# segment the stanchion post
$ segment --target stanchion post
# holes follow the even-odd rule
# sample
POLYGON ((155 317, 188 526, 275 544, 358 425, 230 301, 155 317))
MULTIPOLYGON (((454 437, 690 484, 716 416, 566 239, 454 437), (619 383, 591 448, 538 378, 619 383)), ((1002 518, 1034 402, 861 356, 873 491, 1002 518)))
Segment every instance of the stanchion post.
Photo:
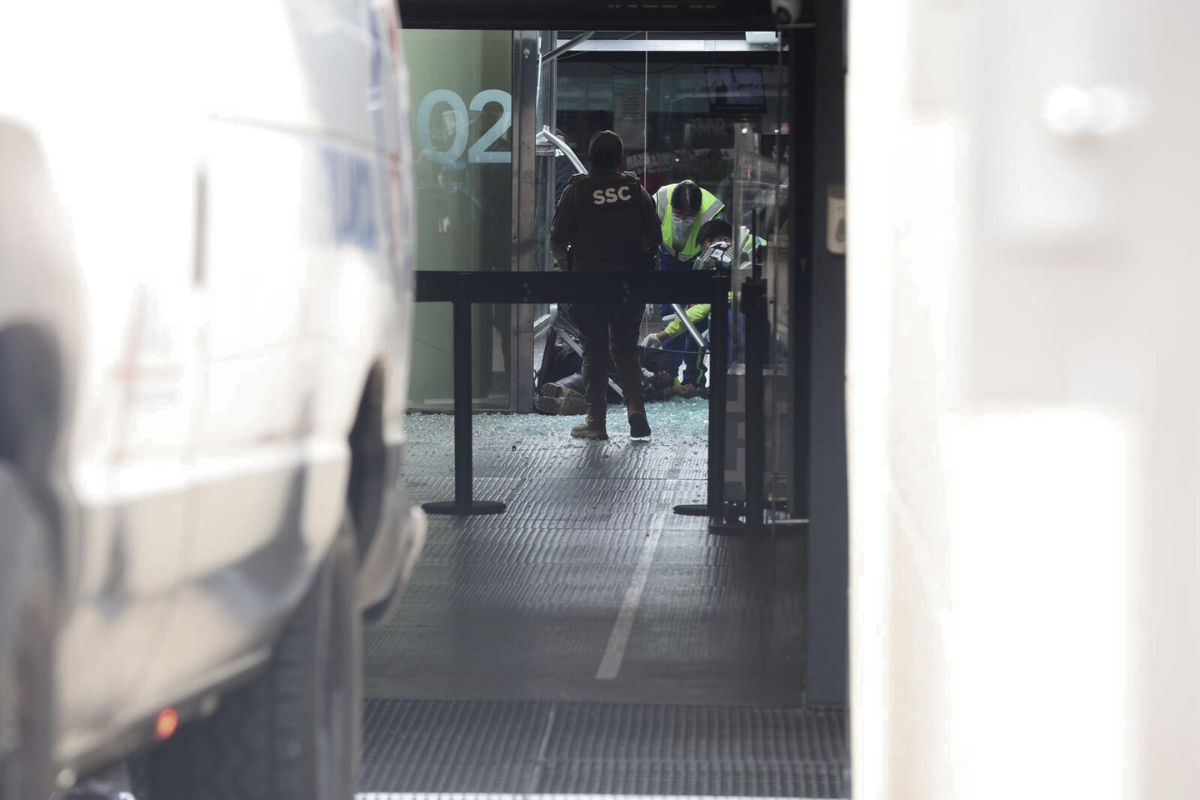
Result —
POLYGON ((807 520, 765 520, 766 503, 765 478, 766 457, 765 370, 767 349, 771 340, 767 317, 767 303, 766 280, 757 276, 743 282, 741 290, 742 306, 745 313, 745 378, 744 383, 746 426, 745 455, 745 521, 735 519, 715 520, 710 524, 710 533, 728 535, 758 535, 784 533, 797 533, 807 529, 807 520))
POLYGON ((746 426, 745 460, 746 524, 750 529, 764 523, 765 422, 764 403, 765 388, 764 374, 766 342, 766 301, 765 280, 756 277, 743 282, 742 295, 746 318, 745 392, 746 426))
POLYGON ((453 302, 453 344, 455 502, 431 502, 423 504, 423 509, 430 514, 469 515, 494 514, 503 512, 507 506, 500 501, 473 501, 472 375, 471 342, 471 298, 468 274, 458 274, 453 302))
POLYGON ((471 305, 466 276, 459 276, 453 310, 454 447, 455 457, 455 504, 461 507, 470 507, 473 497, 472 379, 471 346, 471 305))
POLYGON ((709 350, 710 358, 708 374, 709 386, 707 499, 704 504, 682 504, 674 506, 674 513, 687 516, 723 517, 724 496, 725 408, 727 359, 728 313, 728 291, 723 286, 712 301, 709 323, 709 350))
POLYGON ((710 517, 724 517, 724 487, 726 428, 726 402, 730 336, 728 292, 721 291, 713 302, 710 327, 712 340, 710 344, 709 397, 708 511, 710 517))

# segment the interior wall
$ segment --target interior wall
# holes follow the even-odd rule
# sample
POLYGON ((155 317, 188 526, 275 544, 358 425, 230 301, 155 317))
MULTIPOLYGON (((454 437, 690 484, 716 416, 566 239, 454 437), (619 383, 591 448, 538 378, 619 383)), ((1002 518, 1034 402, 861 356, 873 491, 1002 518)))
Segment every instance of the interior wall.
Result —
POLYGON ((1200 782, 1194 722, 1200 710, 1200 602, 1200 503, 1200 339, 1194 330, 1200 281, 1195 264, 1199 63, 1193 42, 1200 9, 1168 0, 1150 0, 1134 9, 1116 0, 939 4, 911 0, 851 7, 849 118, 850 241, 848 371, 852 552, 852 737, 854 795, 875 798, 1191 798, 1200 782))

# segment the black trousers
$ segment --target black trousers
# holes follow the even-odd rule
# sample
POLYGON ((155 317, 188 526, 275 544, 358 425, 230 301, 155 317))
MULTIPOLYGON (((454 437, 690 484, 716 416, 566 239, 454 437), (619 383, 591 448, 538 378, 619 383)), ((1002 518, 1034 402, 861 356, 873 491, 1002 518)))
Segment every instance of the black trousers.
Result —
POLYGON ((644 304, 597 305, 593 304, 571 304, 566 311, 579 330, 583 352, 584 393, 589 418, 604 419, 606 412, 607 366, 610 355, 616 368, 618 381, 628 406, 641 406, 643 402, 642 378, 637 339, 644 310, 644 304))

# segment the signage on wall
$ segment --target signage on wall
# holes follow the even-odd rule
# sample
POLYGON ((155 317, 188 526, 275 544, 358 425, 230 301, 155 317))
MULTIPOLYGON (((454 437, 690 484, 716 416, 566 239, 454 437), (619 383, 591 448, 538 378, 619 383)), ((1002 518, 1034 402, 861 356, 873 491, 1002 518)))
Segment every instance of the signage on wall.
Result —
POLYGON ((685 121, 685 141, 693 148, 729 148, 734 146, 734 127, 723 117, 698 117, 685 121))
POLYGON ((436 164, 449 164, 461 161, 465 155, 468 163, 511 163, 511 144, 505 149, 492 149, 496 144, 507 137, 512 125, 511 94, 503 90, 491 89, 480 91, 468 103, 455 91, 444 89, 430 91, 423 99, 418 108, 416 119, 416 135, 419 155, 436 164))
POLYGON ((650 174, 669 172, 674 169, 679 160, 678 155, 673 151, 662 151, 648 154, 644 153, 631 153, 626 156, 625 167, 628 170, 650 174))
POLYGON ((646 107, 644 94, 640 93, 614 94, 614 130, 622 139, 626 152, 644 147, 644 136, 646 120, 646 107))

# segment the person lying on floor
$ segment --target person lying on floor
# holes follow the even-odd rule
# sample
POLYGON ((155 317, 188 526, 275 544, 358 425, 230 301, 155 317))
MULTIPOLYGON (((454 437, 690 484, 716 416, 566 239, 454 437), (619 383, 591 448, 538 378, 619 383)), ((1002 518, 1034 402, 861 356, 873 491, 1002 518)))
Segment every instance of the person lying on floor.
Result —
MULTIPOLYGON (((539 413, 549 415, 581 415, 587 411, 583 393, 583 377, 580 372, 557 381, 543 384, 535 401, 535 410, 539 413)), ((698 396, 702 391, 692 384, 682 384, 677 382, 670 373, 660 372, 643 380, 644 402, 660 402, 676 397, 687 399, 698 396)), ((621 404, 624 400, 609 386, 607 397, 609 404, 621 404)))
MULTIPOLYGON (((546 374, 547 379, 539 388, 538 395, 535 399, 535 410, 539 413, 553 415, 577 415, 586 413, 583 395, 583 378, 581 372, 581 359, 573 350, 565 345, 561 345, 555 350, 554 358, 546 374)), ((674 377, 675 364, 672 357, 658 350, 639 349, 643 367, 643 388, 645 402, 656 402, 678 397, 687 399, 697 395, 696 387, 690 384, 679 384, 674 377)), ((610 385, 607 394, 608 404, 622 404, 622 399, 610 385)), ((609 363, 610 376, 615 376, 615 365, 609 363)))

